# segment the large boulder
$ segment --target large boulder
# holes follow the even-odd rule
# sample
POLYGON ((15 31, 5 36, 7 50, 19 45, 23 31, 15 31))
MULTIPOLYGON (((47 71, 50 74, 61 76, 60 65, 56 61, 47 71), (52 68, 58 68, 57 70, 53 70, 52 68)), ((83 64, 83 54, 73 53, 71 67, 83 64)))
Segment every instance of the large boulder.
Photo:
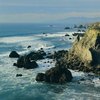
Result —
POLYGON ((19 58, 20 56, 16 51, 12 51, 9 55, 10 58, 19 58))
POLYGON ((43 73, 38 73, 36 77, 36 81, 41 81, 39 82, 44 81, 45 77, 45 74, 43 73))
POLYGON ((61 68, 55 67, 53 68, 52 68, 46 71, 45 76, 45 82, 54 83, 62 83, 71 82, 72 78, 72 75, 70 71, 66 68, 61 68))
POLYGON ((72 76, 71 72, 66 68, 64 67, 65 68, 60 67, 62 68, 56 67, 54 67, 50 69, 45 72, 45 74, 41 73, 38 74, 36 78, 36 81, 43 81, 49 83, 57 83, 62 84, 67 82, 71 82, 73 77, 72 76))
POLYGON ((19 68, 23 68, 30 69, 37 68, 38 66, 39 65, 35 62, 37 61, 31 60, 25 55, 23 56, 21 56, 17 61, 17 62, 16 66, 19 68))

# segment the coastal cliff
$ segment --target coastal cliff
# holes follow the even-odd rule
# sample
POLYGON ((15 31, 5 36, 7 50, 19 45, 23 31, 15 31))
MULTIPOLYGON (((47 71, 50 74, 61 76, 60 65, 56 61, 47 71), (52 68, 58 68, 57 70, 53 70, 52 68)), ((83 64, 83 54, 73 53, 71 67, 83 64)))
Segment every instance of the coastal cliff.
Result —
POLYGON ((100 74, 100 23, 93 23, 95 24, 91 24, 85 34, 83 38, 81 39, 78 37, 76 41, 74 42, 73 47, 69 50, 68 54, 66 54, 63 60, 63 61, 67 67, 68 68, 81 70, 82 71, 91 72, 91 71, 97 74, 100 74))

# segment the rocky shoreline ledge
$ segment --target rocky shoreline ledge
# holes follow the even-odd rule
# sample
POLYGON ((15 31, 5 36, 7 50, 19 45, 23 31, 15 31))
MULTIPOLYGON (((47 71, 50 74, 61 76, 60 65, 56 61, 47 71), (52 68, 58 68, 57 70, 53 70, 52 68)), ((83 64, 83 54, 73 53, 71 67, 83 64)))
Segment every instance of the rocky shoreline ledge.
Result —
MULTIPOLYGON (((69 51, 65 50, 57 51, 59 52, 54 52, 54 54, 49 53, 48 55, 42 48, 40 50, 31 52, 22 56, 19 55, 16 51, 12 51, 9 56, 9 57, 14 58, 18 58, 17 62, 13 64, 15 66, 19 68, 31 69, 39 67, 36 61, 39 60, 47 58, 52 59, 56 61, 55 67, 52 68, 48 70, 44 73, 38 73, 36 77, 36 81, 43 82, 43 81, 49 83, 58 83, 62 84, 67 82, 71 82, 73 78, 72 74, 69 69, 81 71, 89 73, 90 72, 91 72, 99 76, 100 76, 100 23, 95 23, 91 25, 90 26, 82 38, 80 40, 80 37, 78 36, 72 47, 69 51)), ((21 75, 15 75, 18 76, 23 76, 21 75)))

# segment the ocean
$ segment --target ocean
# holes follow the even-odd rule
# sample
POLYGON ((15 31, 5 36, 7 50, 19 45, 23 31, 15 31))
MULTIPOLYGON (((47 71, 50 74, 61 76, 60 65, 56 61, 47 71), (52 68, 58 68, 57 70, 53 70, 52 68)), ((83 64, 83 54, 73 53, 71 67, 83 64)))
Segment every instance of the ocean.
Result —
POLYGON ((71 70, 73 77, 74 77, 72 82, 61 85, 59 84, 50 84, 38 82, 35 81, 36 74, 40 72, 44 72, 50 68, 55 66, 55 63, 49 64, 51 63, 45 63, 44 65, 44 62, 52 61, 52 59, 46 59, 37 61, 39 68, 33 69, 28 70, 21 68, 20 69, 12 65, 18 60, 15 58, 9 58, 9 56, 10 52, 15 50, 16 51, 21 55, 42 48, 47 52, 53 52, 59 50, 66 49, 64 50, 71 48, 74 41, 77 38, 72 35, 77 30, 70 28, 72 29, 66 30, 64 29, 66 25, 60 24, 51 25, 49 24, 0 24, 0 100, 100 100, 100 82, 98 78, 99 77, 92 77, 92 80, 88 79, 87 74, 82 72, 73 71, 71 70), (78 82, 82 78, 86 78, 86 81, 78 82), (16 74, 21 74, 24 76, 20 77, 16 77, 16 74), (71 36, 67 37, 66 38, 65 34, 69 34, 71 36), (32 48, 27 48, 30 44, 32 48))

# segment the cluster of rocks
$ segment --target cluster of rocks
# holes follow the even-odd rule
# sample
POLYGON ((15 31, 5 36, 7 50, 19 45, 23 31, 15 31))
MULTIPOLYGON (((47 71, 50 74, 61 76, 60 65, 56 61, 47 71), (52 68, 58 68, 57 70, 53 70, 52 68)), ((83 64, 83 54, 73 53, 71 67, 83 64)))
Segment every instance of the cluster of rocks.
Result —
POLYGON ((56 66, 48 70, 44 73, 38 73, 38 75, 36 77, 36 81, 42 82, 53 83, 57 83, 62 84, 67 82, 71 82, 73 77, 72 76, 71 72, 66 68, 67 67, 63 65, 63 67, 60 63, 60 61, 58 64, 58 61, 64 57, 65 53, 69 53, 68 52, 67 50, 62 50, 58 51, 53 53, 55 54, 50 54, 50 56, 46 56, 52 59, 56 60, 57 64, 55 65, 56 66))
MULTIPOLYGON (((23 55, 24 56, 21 56, 15 51, 12 51, 9 56, 9 57, 18 58, 17 63, 14 63, 14 66, 17 66, 19 68, 31 69, 36 68, 38 67, 38 63, 37 65, 36 61, 41 59, 48 58, 53 59, 57 61, 63 57, 65 56, 63 55, 69 51, 65 50, 61 50, 56 52, 53 53, 55 54, 46 54, 43 49, 39 49, 41 50, 31 52, 31 53, 23 55), (18 54, 19 56, 15 56, 18 54)), ((38 82, 43 81, 49 83, 58 83, 62 84, 67 82, 71 82, 72 78, 73 78, 71 73, 67 68, 63 66, 63 67, 59 65, 60 63, 58 65, 54 65, 56 66, 48 70, 44 73, 38 73, 36 77, 36 81, 40 81, 38 82)), ((23 75, 21 74, 16 74, 16 77, 20 77, 23 75)))
POLYGON ((84 29, 82 28, 86 29, 87 27, 86 26, 81 24, 82 25, 74 25, 74 28, 79 28, 82 29, 80 28, 84 29))
POLYGON ((38 65, 35 60, 31 60, 29 56, 28 58, 28 55, 23 55, 25 56, 21 56, 17 61, 18 62, 13 64, 19 68, 23 68, 30 69, 37 68, 38 66, 38 65))
POLYGON ((63 29, 70 29, 70 27, 66 27, 63 29))
POLYGON ((36 77, 36 81, 42 82, 43 81, 49 83, 57 83, 62 84, 67 82, 71 82, 73 77, 72 76, 71 72, 66 68, 64 67, 59 66, 61 67, 55 66, 57 67, 54 67, 48 70, 44 73, 38 73, 38 75, 36 77))
POLYGON ((39 67, 37 66, 39 65, 35 62, 38 60, 44 59, 46 55, 46 54, 42 48, 40 50, 31 52, 28 54, 27 54, 20 56, 16 51, 12 51, 9 56, 11 58, 18 58, 17 63, 15 63, 12 65, 19 67, 17 68, 22 68, 31 69, 39 67))
POLYGON ((85 32, 85 30, 78 30, 78 32, 85 32))
MULTIPOLYGON (((36 61, 41 59, 48 58, 56 60, 56 62, 55 67, 52 68, 48 70, 44 73, 38 73, 36 77, 36 81, 42 82, 53 83, 58 83, 62 84, 67 82, 71 82, 73 78, 72 74, 71 73, 68 69, 68 68, 70 69, 82 71, 87 72, 92 72, 97 74, 100 75, 100 23, 95 23, 89 28, 81 40, 75 41, 72 47, 69 51, 65 50, 61 50, 57 52, 54 52, 54 54, 48 53, 50 54, 46 54, 43 49, 37 50, 39 51, 34 51, 28 54, 21 56, 17 53, 14 51, 11 52, 9 56, 9 57, 13 58, 17 57, 18 58, 17 63, 15 63, 13 64, 19 68, 25 68, 27 69, 36 68, 38 67, 38 63, 37 65, 36 61)), ((18 74, 17 77, 22 75, 18 74)), ((80 28, 82 27, 81 25, 80 28)), ((75 33, 74 35, 76 35, 75 33)))
MULTIPOLYGON (((88 26, 80 24, 81 25, 74 25, 73 29, 74 28, 81 29, 86 29, 88 26)), ((63 29, 71 29, 71 27, 67 26, 63 29)))
POLYGON ((76 36, 84 37, 83 36, 85 35, 83 33, 79 34, 81 33, 75 33, 71 35, 76 36))
POLYGON ((68 53, 68 50, 58 50, 60 51, 56 51, 52 54, 50 53, 45 57, 48 58, 56 60, 61 59, 63 57, 64 57, 65 54, 68 53))
POLYGON ((70 36, 70 35, 66 33, 65 36, 70 36))

